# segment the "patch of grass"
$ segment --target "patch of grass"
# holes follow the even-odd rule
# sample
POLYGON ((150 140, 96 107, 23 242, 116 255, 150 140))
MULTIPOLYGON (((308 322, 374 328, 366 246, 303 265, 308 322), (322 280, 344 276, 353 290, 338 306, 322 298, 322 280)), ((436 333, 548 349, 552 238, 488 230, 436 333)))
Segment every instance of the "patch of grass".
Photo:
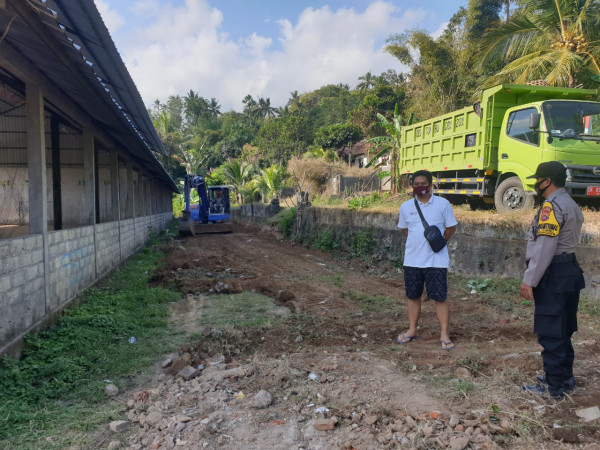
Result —
POLYGON ((480 298, 490 306, 504 312, 512 311, 516 305, 521 304, 520 291, 521 280, 516 278, 503 277, 467 278, 463 276, 453 274, 449 274, 448 279, 449 284, 462 288, 480 296, 480 298))
POLYGON ((474 383, 468 380, 459 380, 459 381, 452 384, 452 389, 466 398, 468 398, 469 394, 473 393, 475 391, 475 387, 474 383))
POLYGON ((343 286, 345 282, 342 276, 340 275, 333 275, 329 276, 323 276, 318 278, 318 280, 324 282, 332 284, 338 287, 342 287, 343 286))
POLYGON ((276 307, 273 299, 257 293, 251 292, 243 292, 239 294, 223 295, 209 297, 210 300, 199 318, 200 324, 209 325, 216 328, 266 328, 270 327, 277 321, 278 317, 275 312, 276 307))
POLYGON ((467 368, 471 372, 477 372, 481 370, 484 366, 487 360, 488 360, 488 356, 479 352, 477 348, 473 348, 466 353, 462 358, 457 360, 457 365, 467 368))
POLYGON ((600 316, 600 301, 598 300, 592 299, 584 295, 580 296, 579 310, 583 313, 593 317, 596 317, 600 316))
POLYGON ((56 326, 46 331, 27 337, 25 349, 20 360, 5 358, 0 368, 0 390, 2 397, 0 404, 0 448, 47 448, 68 446, 74 444, 87 445, 90 434, 100 425, 121 418, 118 405, 111 404, 104 393, 105 379, 109 379, 122 389, 130 386, 132 377, 144 371, 154 360, 156 355, 170 351, 181 343, 182 337, 169 328, 167 322, 169 314, 168 303, 179 299, 178 293, 162 288, 150 288, 147 283, 162 254, 157 251, 146 248, 99 286, 85 292, 78 307, 66 310, 56 326), (131 345, 128 340, 133 336, 137 341, 131 345))
POLYGON ((397 299, 381 295, 372 296, 362 293, 352 292, 349 297, 361 303, 360 306, 363 311, 373 313, 388 313, 397 311, 399 304, 397 299))

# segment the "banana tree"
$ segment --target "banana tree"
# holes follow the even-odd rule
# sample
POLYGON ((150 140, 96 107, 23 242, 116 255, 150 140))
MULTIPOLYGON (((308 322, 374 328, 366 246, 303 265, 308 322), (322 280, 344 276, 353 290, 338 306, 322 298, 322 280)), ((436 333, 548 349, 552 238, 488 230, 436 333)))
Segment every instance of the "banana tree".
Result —
MULTIPOLYGON (((385 130, 387 135, 383 136, 379 136, 369 139, 367 142, 375 144, 370 151, 371 161, 365 166, 377 169, 387 165, 388 159, 390 164, 390 169, 391 193, 394 194, 398 192, 398 184, 397 165, 399 161, 401 148, 401 141, 402 119, 399 113, 398 103, 396 104, 392 122, 388 121, 382 114, 377 114, 378 120, 378 124, 385 130)), ((382 174, 388 175, 384 171, 382 174)))

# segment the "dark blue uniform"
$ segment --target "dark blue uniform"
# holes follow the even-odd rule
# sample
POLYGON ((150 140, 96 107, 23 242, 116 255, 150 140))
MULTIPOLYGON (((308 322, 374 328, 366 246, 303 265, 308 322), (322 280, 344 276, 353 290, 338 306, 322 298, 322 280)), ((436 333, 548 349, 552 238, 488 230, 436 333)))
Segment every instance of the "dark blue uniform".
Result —
POLYGON ((567 193, 563 187, 550 194, 538 211, 529 231, 526 257, 528 266, 522 283, 532 287, 535 304, 534 331, 538 336, 538 341, 543 348, 542 355, 545 377, 550 395, 559 396, 574 388, 573 368, 574 354, 571 339, 573 332, 577 331, 577 313, 580 291, 585 285, 582 271, 575 257, 575 251, 580 235, 583 222, 583 215, 580 209, 567 193))

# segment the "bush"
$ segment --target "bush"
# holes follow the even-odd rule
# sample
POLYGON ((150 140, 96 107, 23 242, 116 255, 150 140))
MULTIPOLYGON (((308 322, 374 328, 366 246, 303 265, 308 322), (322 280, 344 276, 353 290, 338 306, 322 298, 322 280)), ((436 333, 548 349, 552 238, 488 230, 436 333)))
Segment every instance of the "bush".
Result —
POLYGON ((292 233, 294 222, 295 222, 297 209, 294 207, 286 211, 282 211, 280 215, 279 228, 280 232, 285 238, 289 238, 292 233))
POLYGON ((350 210, 356 210, 366 208, 371 204, 371 201, 369 197, 362 197, 358 196, 360 197, 355 197, 351 198, 348 202, 348 206, 350 210))
POLYGON ((354 239, 353 244, 354 255, 358 257, 365 258, 371 255, 375 247, 375 241, 372 236, 372 230, 368 230, 359 232, 354 239))
POLYGON ((323 251, 330 252, 339 247, 339 244, 336 242, 334 230, 329 228, 320 232, 317 236, 314 244, 316 248, 323 251))

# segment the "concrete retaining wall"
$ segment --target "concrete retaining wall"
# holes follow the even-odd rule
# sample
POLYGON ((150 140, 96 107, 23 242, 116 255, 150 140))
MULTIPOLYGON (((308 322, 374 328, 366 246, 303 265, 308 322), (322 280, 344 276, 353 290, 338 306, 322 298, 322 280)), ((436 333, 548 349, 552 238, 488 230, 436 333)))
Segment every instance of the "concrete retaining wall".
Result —
MULTIPOLYGON (((397 228, 397 213, 376 213, 343 209, 308 207, 298 209, 293 233, 294 237, 307 241, 313 240, 326 229, 341 250, 354 251, 357 237, 362 232, 363 243, 366 236, 372 245, 371 251, 376 258, 394 263, 402 263, 404 248, 404 238, 397 228)), ((459 223, 456 235, 449 241, 450 271, 455 273, 481 277, 493 275, 522 278, 525 267, 526 229, 518 227, 511 228, 459 223)), ((586 287, 584 294, 591 298, 600 299, 600 248, 598 236, 592 235, 584 230, 577 251, 577 258, 585 273, 586 287)), ((258 224, 263 223, 268 216, 266 205, 245 205, 232 211, 233 220, 258 224)))
POLYGON ((27 333, 42 327, 88 287, 115 268, 147 242, 150 226, 158 231, 164 229, 172 219, 172 212, 52 232, 47 233, 46 243, 43 234, 0 240, 0 353, 18 354, 22 338, 27 333))

